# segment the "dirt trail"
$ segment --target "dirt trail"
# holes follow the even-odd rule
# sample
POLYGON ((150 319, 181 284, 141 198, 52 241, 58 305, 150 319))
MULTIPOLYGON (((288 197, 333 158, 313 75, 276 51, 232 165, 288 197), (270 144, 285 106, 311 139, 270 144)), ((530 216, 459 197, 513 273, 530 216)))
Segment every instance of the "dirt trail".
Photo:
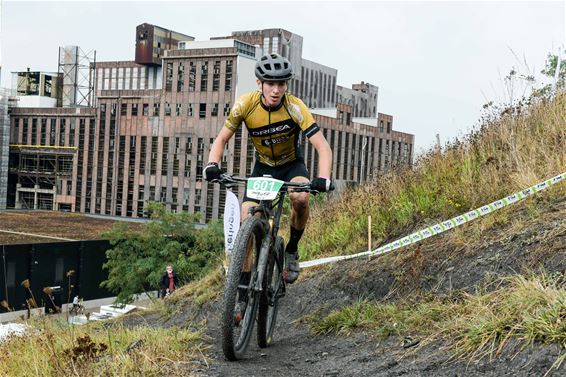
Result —
MULTIPOLYGON (((394 301, 416 291, 445 295, 456 290, 473 291, 476 285, 508 275, 544 269, 548 273, 563 273, 566 269, 566 199, 548 205, 534 218, 525 210, 514 214, 515 218, 524 218, 519 227, 517 222, 507 222, 483 237, 480 243, 473 245, 455 242, 453 233, 431 240, 418 252, 412 250, 371 260, 355 260, 333 264, 309 271, 289 288, 279 315, 273 345, 266 349, 259 349, 254 336, 251 341, 245 361, 227 362, 222 354, 219 319, 221 308, 220 300, 207 304, 198 310, 187 304, 180 314, 166 320, 158 318, 144 320, 159 326, 184 326, 190 321, 207 319, 207 340, 210 346, 206 359, 188 369, 187 375, 210 376, 444 376, 543 376, 563 351, 559 346, 538 344, 522 351, 518 341, 510 341, 499 356, 492 360, 485 358, 479 361, 453 360, 445 342, 441 341, 424 346, 404 349, 402 338, 392 336, 384 340, 379 340, 360 330, 348 336, 316 336, 311 334, 306 316, 323 316, 336 309, 362 298, 394 301)), ((552 370, 547 376, 566 376, 564 364, 559 370, 552 370)))

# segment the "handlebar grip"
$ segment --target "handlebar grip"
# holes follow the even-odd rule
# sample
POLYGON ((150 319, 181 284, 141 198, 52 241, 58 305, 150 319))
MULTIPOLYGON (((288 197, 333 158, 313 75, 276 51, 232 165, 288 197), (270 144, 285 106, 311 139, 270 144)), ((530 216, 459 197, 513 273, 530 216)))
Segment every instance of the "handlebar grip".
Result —
POLYGON ((335 183, 333 179, 330 183, 329 188, 328 192, 329 191, 334 191, 336 187, 335 188, 335 183))

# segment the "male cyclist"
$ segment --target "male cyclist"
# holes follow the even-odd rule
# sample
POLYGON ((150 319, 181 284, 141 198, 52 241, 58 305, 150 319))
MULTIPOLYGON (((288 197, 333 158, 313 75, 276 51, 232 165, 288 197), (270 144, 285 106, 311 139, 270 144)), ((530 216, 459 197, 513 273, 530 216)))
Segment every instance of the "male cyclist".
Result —
MULTIPOLYGON (((319 175, 311 183, 311 189, 323 192, 331 190, 332 151, 309 110, 300 99, 286 92, 288 80, 292 78, 292 67, 287 59, 277 54, 268 54, 261 57, 255 66, 255 73, 259 90, 245 94, 236 101, 223 127, 211 147, 208 163, 203 172, 205 179, 209 181, 220 178, 221 172, 219 165, 226 144, 244 121, 256 150, 256 161, 251 176, 258 177, 269 175, 276 179, 294 182, 309 183, 308 174, 301 150, 301 134, 305 135, 316 150, 319 156, 319 175)), ((293 283, 299 276, 298 251, 298 243, 304 231, 309 215, 309 193, 291 193, 290 197, 292 204, 290 238, 286 247, 286 259, 287 273, 285 277, 286 282, 293 283)), ((255 200, 245 196, 242 204, 241 215, 242 222, 249 214, 249 208, 258 204, 255 200)))

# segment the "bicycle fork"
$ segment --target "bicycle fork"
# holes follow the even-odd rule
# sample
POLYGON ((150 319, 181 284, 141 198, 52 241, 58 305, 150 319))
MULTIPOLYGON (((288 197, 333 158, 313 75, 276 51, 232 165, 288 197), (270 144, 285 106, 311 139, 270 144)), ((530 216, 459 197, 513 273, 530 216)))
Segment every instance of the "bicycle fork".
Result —
POLYGON ((263 281, 266 270, 267 263, 270 249, 272 241, 272 237, 269 231, 264 238, 262 244, 258 261, 257 274, 257 278, 255 282, 255 286, 253 287, 254 291, 259 292, 263 291, 263 281))

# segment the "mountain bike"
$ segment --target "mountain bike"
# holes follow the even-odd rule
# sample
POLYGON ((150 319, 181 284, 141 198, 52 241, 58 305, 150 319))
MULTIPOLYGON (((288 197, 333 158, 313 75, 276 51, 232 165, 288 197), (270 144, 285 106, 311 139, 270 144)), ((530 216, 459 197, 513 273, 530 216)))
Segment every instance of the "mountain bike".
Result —
POLYGON ((216 181, 227 188, 246 184, 248 197, 259 200, 259 205, 250 208, 249 216, 243 221, 237 235, 231 255, 224 291, 222 322, 222 341, 224 356, 231 361, 241 359, 244 355, 253 331, 254 324, 257 318, 257 339, 259 348, 264 348, 271 344, 279 307, 279 300, 285 295, 284 264, 285 243, 282 237, 278 235, 279 225, 285 197, 288 191, 318 193, 310 188, 310 183, 288 182, 277 180, 268 176, 251 178, 234 177, 224 174, 216 181), (243 271, 250 271, 249 281, 242 281, 243 271))

